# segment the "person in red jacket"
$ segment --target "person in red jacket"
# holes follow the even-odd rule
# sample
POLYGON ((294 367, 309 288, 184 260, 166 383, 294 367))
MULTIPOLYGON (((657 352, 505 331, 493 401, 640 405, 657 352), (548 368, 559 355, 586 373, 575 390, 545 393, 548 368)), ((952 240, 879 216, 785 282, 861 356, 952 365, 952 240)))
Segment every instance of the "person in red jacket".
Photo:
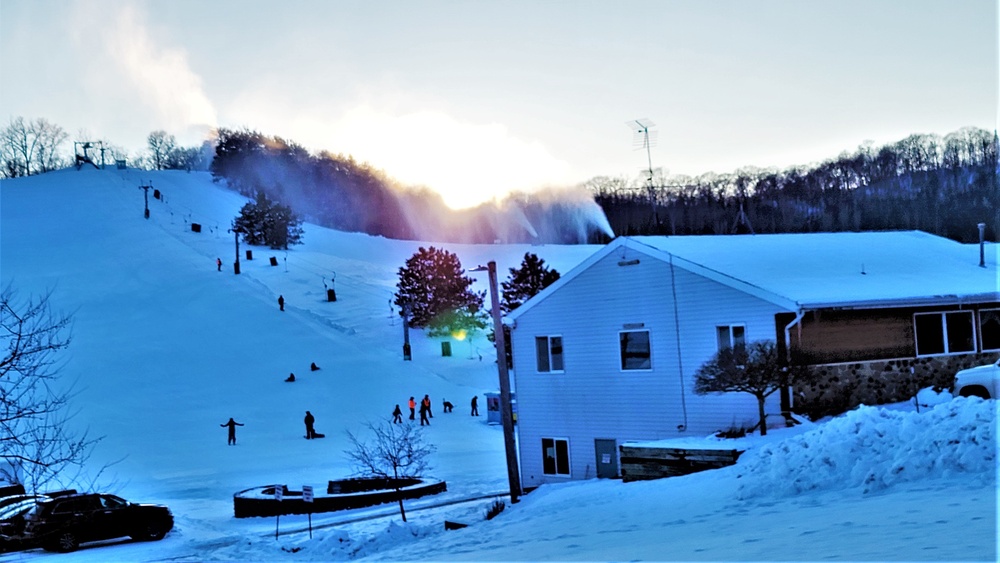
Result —
POLYGON ((410 411, 409 420, 415 420, 415 409, 416 405, 415 400, 413 396, 411 396, 408 402, 408 406, 410 411))

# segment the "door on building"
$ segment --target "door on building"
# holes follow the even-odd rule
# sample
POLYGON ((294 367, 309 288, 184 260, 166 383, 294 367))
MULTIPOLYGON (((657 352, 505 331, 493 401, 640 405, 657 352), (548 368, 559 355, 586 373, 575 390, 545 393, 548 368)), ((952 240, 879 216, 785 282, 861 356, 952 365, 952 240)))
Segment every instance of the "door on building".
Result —
POLYGON ((595 439, 596 469, 597 478, 615 478, 619 476, 618 452, 616 439, 595 439))

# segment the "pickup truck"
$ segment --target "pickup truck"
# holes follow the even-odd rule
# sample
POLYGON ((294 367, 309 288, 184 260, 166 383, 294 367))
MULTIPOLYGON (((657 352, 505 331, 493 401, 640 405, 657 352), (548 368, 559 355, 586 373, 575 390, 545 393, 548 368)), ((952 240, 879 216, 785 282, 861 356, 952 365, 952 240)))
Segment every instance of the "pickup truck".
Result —
POLYGON ((967 397, 980 397, 986 399, 996 399, 1000 394, 1000 359, 996 363, 960 370, 955 376, 953 388, 953 395, 967 397))

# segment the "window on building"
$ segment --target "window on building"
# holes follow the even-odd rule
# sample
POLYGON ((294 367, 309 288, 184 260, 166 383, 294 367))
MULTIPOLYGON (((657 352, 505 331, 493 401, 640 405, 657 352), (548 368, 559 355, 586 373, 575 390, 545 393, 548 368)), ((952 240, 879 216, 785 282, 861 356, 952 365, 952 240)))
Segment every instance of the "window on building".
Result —
POLYGON ((716 326, 717 336, 718 350, 731 349, 745 349, 745 326, 741 325, 733 325, 729 326, 716 326))
POLYGON ((972 311, 956 311, 939 313, 922 313, 914 315, 915 334, 917 355, 922 356, 944 354, 953 354, 975 352, 975 342, 972 311))
POLYGON ((536 337, 536 346, 537 368, 537 372, 560 372, 564 371, 562 338, 559 336, 543 336, 541 337, 536 337))
POLYGON ((570 469, 568 447, 568 440, 555 438, 542 438, 543 469, 543 473, 547 475, 570 475, 570 469))
POLYGON ((991 351, 1000 350, 1000 309, 980 310, 980 323, 982 347, 983 351, 991 351))
POLYGON ((620 332, 620 344, 621 370, 647 370, 651 369, 651 353, 649 331, 645 330, 642 331, 626 331, 620 332))

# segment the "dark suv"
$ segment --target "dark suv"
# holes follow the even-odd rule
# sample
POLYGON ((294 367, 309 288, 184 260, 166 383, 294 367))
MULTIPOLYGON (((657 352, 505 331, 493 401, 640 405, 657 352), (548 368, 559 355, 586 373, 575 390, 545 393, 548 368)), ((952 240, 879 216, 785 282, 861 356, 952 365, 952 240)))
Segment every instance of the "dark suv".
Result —
POLYGON ((102 540, 128 536, 136 540, 160 540, 173 528, 173 517, 167 506, 146 504, 134 504, 114 495, 106 494, 85 493, 68 495, 39 501, 26 517, 25 537, 34 544, 53 551, 73 551, 83 542, 102 540))

